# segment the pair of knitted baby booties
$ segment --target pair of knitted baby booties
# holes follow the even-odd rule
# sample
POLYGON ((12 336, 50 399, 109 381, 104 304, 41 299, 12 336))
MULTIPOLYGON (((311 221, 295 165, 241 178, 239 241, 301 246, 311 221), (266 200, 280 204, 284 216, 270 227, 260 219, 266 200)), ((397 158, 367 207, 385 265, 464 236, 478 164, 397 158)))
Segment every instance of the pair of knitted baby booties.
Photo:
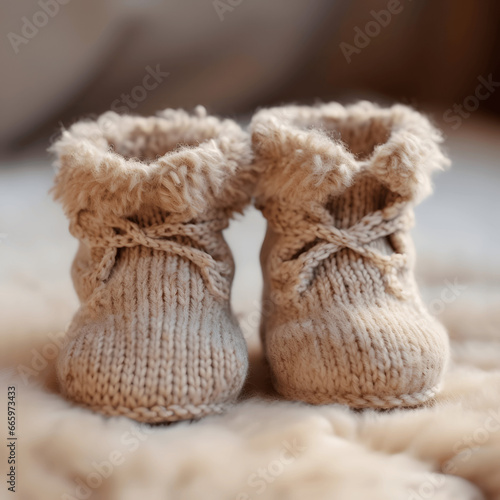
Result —
POLYGON ((433 398, 449 355, 446 331, 424 308, 413 277, 414 254, 409 233, 414 205, 431 191, 430 174, 449 163, 440 150, 441 137, 424 116, 401 104, 385 109, 364 101, 347 107, 334 103, 314 107, 294 106, 260 110, 254 117, 248 133, 232 120, 209 117, 201 106, 191 115, 181 110, 168 110, 147 118, 106 113, 94 121, 77 122, 52 146, 58 158, 54 193, 70 219, 70 231, 81 242, 72 267, 72 277, 81 305, 69 327, 57 369, 63 394, 71 400, 108 415, 122 415, 148 423, 193 419, 223 411, 240 395, 248 365, 246 343, 229 304, 234 263, 222 234, 234 212, 241 212, 252 198, 269 223, 261 254, 264 283, 261 337, 276 390, 286 398, 315 404, 342 403, 355 408, 411 407, 433 398))

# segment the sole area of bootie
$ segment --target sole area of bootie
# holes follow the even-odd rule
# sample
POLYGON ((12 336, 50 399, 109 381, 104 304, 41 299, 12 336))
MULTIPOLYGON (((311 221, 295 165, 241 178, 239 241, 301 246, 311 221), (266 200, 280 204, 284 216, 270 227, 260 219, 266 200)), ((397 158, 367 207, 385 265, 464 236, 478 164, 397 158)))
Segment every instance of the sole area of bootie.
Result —
MULTIPOLYGON (((172 423, 182 421, 195 421, 207 416, 224 414, 233 407, 236 401, 236 395, 231 399, 210 403, 194 403, 184 402, 181 404, 162 405, 158 404, 150 406, 136 405, 131 402, 130 406, 106 404, 93 404, 68 390, 60 383, 61 396, 76 405, 107 417, 126 417, 130 419, 141 423, 152 424, 172 423)), ((101 399, 105 402, 108 397, 103 396, 101 399)))
POLYGON ((397 395, 391 396, 380 396, 373 394, 334 394, 324 393, 317 391, 306 392, 302 390, 295 390, 293 387, 281 385, 273 380, 273 385, 276 391, 287 400, 294 401, 301 401, 309 404, 316 405, 339 404, 346 405, 353 409, 365 409, 370 408, 384 410, 400 408, 413 408, 431 404, 435 396, 439 391, 440 385, 410 394, 397 395))
POLYGON ((183 421, 195 421, 207 416, 214 415, 220 415, 227 412, 235 403, 224 403, 222 404, 186 405, 182 406, 178 405, 173 405, 168 407, 162 406, 155 406, 150 408, 142 407, 133 408, 105 406, 94 406, 82 405, 83 407, 108 417, 114 417, 121 416, 126 417, 138 422, 149 424, 160 424, 173 423, 183 421))
POLYGON ((96 386, 93 376, 89 380, 80 376, 77 384, 74 377, 67 374, 61 367, 64 363, 58 363, 58 378, 60 395, 74 404, 107 417, 125 417, 138 422, 149 424, 163 424, 184 421, 195 421, 207 416, 223 414, 233 407, 245 378, 242 374, 246 373, 246 368, 241 370, 241 376, 221 384, 227 392, 225 395, 220 394, 211 401, 205 401, 210 398, 194 398, 190 401, 188 397, 179 397, 170 404, 165 404, 165 396, 161 397, 156 395, 142 398, 144 402, 131 397, 124 397, 123 394, 130 394, 132 387, 118 388, 112 392, 100 391, 89 393, 88 386, 96 386), (143 404, 149 399, 152 404, 143 404))

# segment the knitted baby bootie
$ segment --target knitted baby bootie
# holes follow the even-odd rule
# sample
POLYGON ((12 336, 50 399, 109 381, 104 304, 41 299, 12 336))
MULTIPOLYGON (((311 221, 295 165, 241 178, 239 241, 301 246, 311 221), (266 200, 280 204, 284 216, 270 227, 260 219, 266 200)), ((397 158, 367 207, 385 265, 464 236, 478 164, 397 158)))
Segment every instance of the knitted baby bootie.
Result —
POLYGON ((431 191, 430 172, 448 164, 439 147, 441 137, 424 116, 400 104, 387 109, 363 102, 346 107, 334 103, 315 107, 286 107, 259 111, 252 121, 252 138, 260 175, 256 188, 257 202, 269 224, 261 255, 264 278, 263 316, 261 332, 275 387, 285 397, 317 404, 337 402, 356 407, 375 407, 384 408, 419 405, 435 395, 448 355, 448 341, 446 331, 426 310, 419 296, 413 274, 414 254, 409 233, 414 205, 431 191))
POLYGON ((66 343, 58 361, 58 374, 63 394, 72 400, 108 415, 124 415, 136 420, 153 423, 198 418, 211 413, 220 413, 237 397, 245 378, 247 369, 246 343, 228 304, 234 267, 232 256, 222 234, 232 214, 243 209, 250 199, 252 151, 249 138, 236 123, 207 116, 203 108, 198 108, 193 116, 183 111, 168 110, 155 117, 144 118, 105 113, 97 121, 76 123, 52 146, 58 157, 54 194, 62 203, 70 222, 70 232, 81 241, 72 269, 72 277, 81 305, 68 329, 66 343))

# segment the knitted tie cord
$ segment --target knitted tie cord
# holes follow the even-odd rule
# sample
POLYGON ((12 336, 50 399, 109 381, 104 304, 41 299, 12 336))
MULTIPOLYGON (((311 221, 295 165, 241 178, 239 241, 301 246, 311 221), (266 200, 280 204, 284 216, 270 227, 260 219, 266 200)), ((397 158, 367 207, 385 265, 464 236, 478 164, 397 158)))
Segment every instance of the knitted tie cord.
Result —
POLYGON ((62 204, 70 222, 70 231, 81 243, 72 267, 72 277, 81 305, 67 331, 66 342, 58 361, 58 374, 63 394, 70 399, 107 415, 124 415, 139 421, 154 423, 198 418, 211 413, 220 413, 237 398, 245 378, 248 364, 245 340, 229 305, 234 266, 231 254, 222 234, 234 212, 241 212, 249 202, 254 180, 250 139, 235 122, 211 117, 200 106, 192 116, 181 110, 167 110, 154 117, 143 118, 106 113, 96 120, 76 123, 52 147, 58 158, 54 194, 62 204))
POLYGON ((441 136, 421 114, 400 104, 386 109, 364 102, 346 107, 333 103, 315 107, 293 106, 263 110, 256 114, 251 125, 256 162, 260 173, 256 188, 256 203, 268 221, 268 228, 261 254, 264 282, 261 334, 276 390, 286 397, 317 404, 337 402, 358 408, 373 407, 385 408, 420 405, 435 395, 448 357, 448 338, 445 330, 426 310, 420 298, 414 277, 414 252, 409 232, 413 218, 413 206, 431 192, 430 173, 449 164, 440 148, 441 136))

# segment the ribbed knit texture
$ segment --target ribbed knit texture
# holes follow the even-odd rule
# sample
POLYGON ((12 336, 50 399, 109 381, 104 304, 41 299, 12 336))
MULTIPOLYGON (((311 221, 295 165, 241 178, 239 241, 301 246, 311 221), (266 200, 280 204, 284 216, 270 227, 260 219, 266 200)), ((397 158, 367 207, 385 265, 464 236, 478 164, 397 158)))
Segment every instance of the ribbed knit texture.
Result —
POLYGON ((389 407, 421 405, 435 394, 448 357, 448 341, 446 331, 426 310, 419 296, 413 273, 414 251, 408 231, 412 224, 414 204, 431 192, 430 172, 449 163, 439 149, 440 136, 424 117, 404 105, 385 109, 363 102, 346 108, 334 103, 316 107, 290 107, 262 110, 252 121, 253 141, 261 174, 257 186, 257 202, 269 224, 261 255, 264 278, 264 310, 261 333, 276 389, 288 398, 319 404, 337 402, 356 407, 389 407))
POLYGON ((80 122, 67 131, 53 147, 58 156, 58 171, 54 190, 56 198, 62 201, 70 222, 70 231, 81 243, 72 268, 72 275, 81 305, 68 330, 66 343, 58 362, 58 374, 62 391, 68 398, 108 415, 124 415, 142 422, 164 422, 197 418, 222 411, 235 400, 244 382, 248 364, 245 340, 229 305, 230 290, 234 268, 233 260, 222 233, 234 211, 241 211, 248 202, 252 184, 250 139, 234 122, 207 116, 202 107, 193 115, 170 109, 157 117, 145 118, 105 114, 95 122, 80 122))

